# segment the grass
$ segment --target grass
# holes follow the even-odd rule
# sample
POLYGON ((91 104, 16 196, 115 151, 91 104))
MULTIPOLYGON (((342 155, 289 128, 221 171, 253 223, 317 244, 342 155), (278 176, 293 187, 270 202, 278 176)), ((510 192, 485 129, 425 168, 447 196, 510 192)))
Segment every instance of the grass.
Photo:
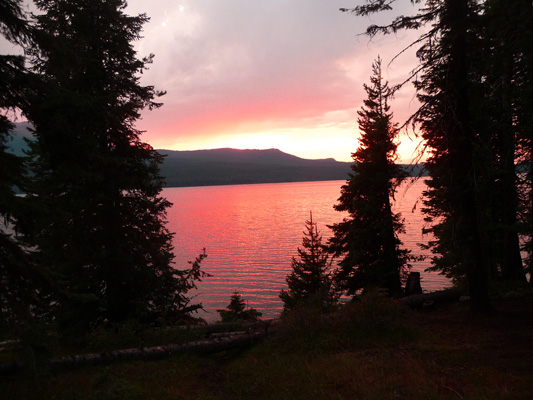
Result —
POLYGON ((533 296, 497 300, 495 314, 472 316, 466 304, 455 304, 429 311, 407 311, 394 302, 374 295, 357 304, 350 305, 334 316, 323 318, 312 310, 299 310, 278 324, 276 335, 247 350, 231 351, 208 356, 182 355, 156 361, 139 361, 60 372, 44 372, 36 376, 3 377, 0 381, 1 399, 55 399, 59 400, 110 399, 258 399, 529 399, 533 398, 533 296))

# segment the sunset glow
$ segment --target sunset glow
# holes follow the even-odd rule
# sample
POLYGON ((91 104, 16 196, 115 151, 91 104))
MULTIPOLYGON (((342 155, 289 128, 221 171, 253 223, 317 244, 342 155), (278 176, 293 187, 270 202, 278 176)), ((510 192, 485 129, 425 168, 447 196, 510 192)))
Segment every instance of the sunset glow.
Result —
MULTIPOLYGON (((191 0, 178 3, 168 0, 152 2, 148 10, 144 1, 130 0, 128 10, 131 14, 146 12, 152 20, 144 29, 144 37, 137 45, 140 55, 154 53, 156 57, 151 69, 144 74, 143 81, 169 93, 162 99, 165 105, 161 109, 145 113, 137 126, 146 132, 143 138, 154 147, 175 150, 211 149, 224 147, 260 149, 275 148, 305 158, 334 158, 340 161, 349 161, 358 144, 357 111, 361 106, 364 96, 363 84, 367 82, 372 61, 380 54, 386 64, 413 40, 408 34, 370 39, 359 35, 368 24, 377 22, 340 12, 338 8, 346 6, 344 1, 299 0, 289 2, 281 0, 257 3, 241 0, 234 0, 230 5, 212 0, 191 0)), ((413 51, 408 51, 385 68, 386 77, 393 85, 405 79, 415 60, 413 51)), ((392 107, 397 121, 401 124, 416 108, 413 90, 409 85, 403 93, 399 93, 392 107)), ((410 162, 417 144, 403 134, 399 150, 401 162, 410 162)), ((383 23, 389 17, 383 14, 383 23)))
MULTIPOLYGON (((140 58, 155 53, 154 63, 142 74, 142 83, 168 92, 161 100, 165 105, 159 109, 144 112, 136 127, 145 131, 142 139, 158 149, 184 150, 207 149, 224 147, 265 149, 274 148, 305 158, 334 158, 340 161, 349 161, 358 144, 357 113, 365 97, 363 84, 368 82, 372 62, 379 54, 384 61, 385 78, 393 85, 405 80, 416 61, 414 49, 404 52, 390 64, 394 57, 413 41, 416 31, 370 39, 361 35, 369 24, 388 23, 395 15, 412 13, 414 6, 409 2, 401 3, 404 8, 366 18, 340 12, 338 8, 355 5, 342 0, 275 0, 260 2, 237 0, 226 2, 215 0, 157 0, 149 2, 142 0, 129 0, 126 12, 131 15, 146 13, 151 21, 144 26, 143 37, 135 43, 140 58)), ((406 85, 405 89, 397 94, 391 106, 396 122, 402 124, 417 108, 412 85, 406 85)), ((417 143, 401 134, 400 162, 410 162, 417 143)))

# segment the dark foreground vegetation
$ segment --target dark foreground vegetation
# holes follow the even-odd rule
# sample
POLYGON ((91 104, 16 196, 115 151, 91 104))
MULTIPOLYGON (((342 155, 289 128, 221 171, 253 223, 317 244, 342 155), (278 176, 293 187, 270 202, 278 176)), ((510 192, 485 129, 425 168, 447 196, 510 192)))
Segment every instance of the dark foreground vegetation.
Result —
MULTIPOLYGON (((326 318, 311 309, 300 309, 286 316, 266 339, 250 348, 226 351, 210 355, 184 354, 154 361, 142 360, 56 371, 38 364, 34 370, 17 376, 3 376, 0 381, 0 390, 4 399, 290 399, 530 399, 533 393, 531 381, 533 377, 533 293, 494 300, 495 312, 472 317, 468 303, 462 302, 441 306, 435 309, 408 310, 395 301, 375 294, 366 295, 359 303, 349 304, 343 311, 326 318)), ((176 340, 178 334, 169 332, 153 340, 176 340)))

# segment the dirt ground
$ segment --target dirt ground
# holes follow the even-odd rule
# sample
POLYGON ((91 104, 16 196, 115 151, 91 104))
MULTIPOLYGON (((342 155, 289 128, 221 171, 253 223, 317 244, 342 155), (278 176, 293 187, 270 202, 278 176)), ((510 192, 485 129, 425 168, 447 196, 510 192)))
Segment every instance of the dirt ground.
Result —
POLYGON ((510 391, 520 387, 518 398, 526 398, 528 391, 533 396, 533 294, 525 297, 497 300, 493 302, 495 312, 483 314, 472 314, 467 303, 460 303, 444 306, 431 310, 415 312, 406 323, 414 325, 426 334, 418 350, 425 347, 433 359, 435 368, 441 368, 444 376, 448 375, 450 384, 448 389, 461 398, 469 378, 490 371, 491 380, 490 384, 505 387, 510 391))

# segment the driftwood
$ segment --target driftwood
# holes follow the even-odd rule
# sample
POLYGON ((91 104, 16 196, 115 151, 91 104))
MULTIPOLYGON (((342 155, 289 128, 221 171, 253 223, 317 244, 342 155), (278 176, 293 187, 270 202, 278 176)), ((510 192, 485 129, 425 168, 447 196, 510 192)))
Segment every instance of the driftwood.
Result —
POLYGON ((399 299, 399 301, 408 306, 412 308, 421 308, 425 306, 431 306, 436 304, 440 304, 454 302, 459 301, 463 294, 462 290, 455 288, 449 288, 451 289, 446 289, 429 293, 418 294, 404 297, 399 299))
MULTIPOLYGON (((225 337, 221 337, 185 343, 186 344, 171 344, 153 347, 124 349, 91 354, 77 355, 51 359, 49 364, 54 370, 69 369, 85 366, 107 364, 115 362, 143 359, 160 359, 171 355, 188 353, 203 354, 215 353, 229 350, 247 347, 261 340, 268 334, 266 330, 256 332, 250 332, 228 333, 225 337)), ((23 370, 26 368, 26 363, 19 361, 15 361, 7 363, 0 363, 0 375, 14 374, 23 370)))

